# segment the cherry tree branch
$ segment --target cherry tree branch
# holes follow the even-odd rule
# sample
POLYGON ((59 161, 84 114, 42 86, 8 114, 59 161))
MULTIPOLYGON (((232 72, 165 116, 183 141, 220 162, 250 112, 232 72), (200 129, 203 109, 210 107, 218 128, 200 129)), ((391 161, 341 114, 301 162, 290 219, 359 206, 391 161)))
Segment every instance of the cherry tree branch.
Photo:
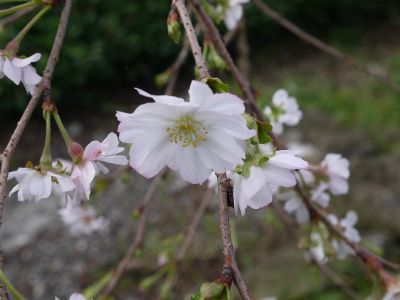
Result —
MULTIPOLYGON (((190 0, 194 8, 195 13, 212 40, 213 40, 217 48, 228 67, 233 77, 239 86, 244 96, 247 100, 254 99, 254 94, 252 98, 248 98, 250 83, 247 78, 237 75, 238 70, 221 38, 220 34, 214 23, 202 8, 198 0, 190 0)), ((331 231, 350 246, 361 260, 368 265, 374 265, 373 262, 377 262, 393 270, 400 270, 400 265, 391 262, 372 253, 360 245, 354 243, 344 236, 344 235, 336 226, 332 225, 324 214, 312 204, 308 196, 298 184, 295 188, 300 195, 312 214, 323 222, 328 228, 331 231)), ((256 100, 250 100, 249 105, 251 110, 260 120, 264 120, 264 118, 256 105, 256 100)), ((278 149, 287 148, 279 139, 274 136, 272 136, 274 143, 278 149)))
MULTIPOLYGON (((53 74, 60 55, 72 7, 72 0, 65 0, 64 7, 60 19, 57 31, 49 57, 43 74, 43 78, 32 97, 28 103, 16 127, 3 152, 2 157, 0 175, 0 228, 2 224, 3 218, 4 202, 6 198, 6 185, 9 169, 9 165, 21 137, 34 111, 38 104, 43 91, 50 88, 53 74)), ((0 247, 0 264, 1 268, 4 257, 0 247)))
POLYGON ((128 249, 122 259, 119 263, 112 276, 110 280, 99 297, 101 298, 109 295, 113 291, 117 284, 119 280, 128 267, 134 253, 142 243, 143 238, 149 212, 149 207, 157 188, 161 182, 163 176, 165 172, 165 169, 157 175, 152 181, 146 193, 141 201, 139 206, 140 216, 138 227, 134 238, 128 249))
POLYGON ((35 7, 31 7, 18 11, 15 13, 0 20, 0 28, 3 29, 7 26, 21 18, 23 16, 29 13, 35 9, 35 7))
MULTIPOLYGON (((223 241, 223 251, 225 259, 225 266, 224 271, 231 268, 234 274, 234 281, 243 299, 248 300, 252 299, 249 293, 236 262, 230 230, 228 205, 227 204, 227 198, 226 183, 227 179, 226 174, 218 174, 218 182, 220 217, 220 225, 223 241)), ((183 0, 173 0, 171 5, 175 5, 178 11, 192 50, 196 65, 199 71, 201 79, 203 80, 210 76, 199 44, 186 6, 183 0)))
POLYGON ((308 33, 296 25, 274 10, 266 4, 261 0, 253 0, 253 2, 264 14, 268 16, 280 25, 298 37, 302 40, 311 45, 332 56, 337 59, 342 61, 348 65, 356 67, 368 75, 378 79, 391 88, 396 91, 400 93, 400 87, 391 77, 386 74, 377 74, 376 72, 372 72, 369 68, 363 65, 359 62, 353 57, 344 53, 322 41, 314 36, 308 33))

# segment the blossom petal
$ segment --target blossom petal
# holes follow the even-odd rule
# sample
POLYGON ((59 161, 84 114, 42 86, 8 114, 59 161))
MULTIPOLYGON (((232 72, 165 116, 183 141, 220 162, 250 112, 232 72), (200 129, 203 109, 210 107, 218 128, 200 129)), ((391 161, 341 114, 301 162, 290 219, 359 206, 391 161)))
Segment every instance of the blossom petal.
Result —
POLYGON ((3 70, 4 74, 18 86, 21 81, 22 74, 21 69, 15 66, 7 59, 6 59, 3 70))
POLYGON ((170 105, 177 104, 181 104, 185 102, 184 99, 177 97, 165 95, 152 95, 138 88, 135 88, 138 92, 140 95, 154 99, 155 102, 170 105))
POLYGON ((12 62, 16 67, 21 68, 25 67, 31 64, 31 63, 39 61, 41 57, 41 54, 39 53, 35 53, 29 57, 21 59, 16 57, 12 59, 12 62))
POLYGON ((203 104, 204 100, 213 95, 212 91, 208 85, 199 81, 192 80, 189 90, 189 94, 190 102, 196 104, 200 106, 203 104))

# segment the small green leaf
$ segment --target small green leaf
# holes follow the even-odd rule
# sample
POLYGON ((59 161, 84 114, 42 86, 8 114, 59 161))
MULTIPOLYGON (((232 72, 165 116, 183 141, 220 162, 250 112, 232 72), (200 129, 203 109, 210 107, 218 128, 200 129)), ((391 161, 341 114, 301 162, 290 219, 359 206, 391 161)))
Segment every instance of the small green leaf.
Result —
POLYGON ((226 84, 216 77, 208 77, 205 81, 206 84, 212 89, 214 93, 224 93, 229 92, 229 85, 226 84))
POLYGON ((200 294, 203 298, 212 300, 216 299, 214 300, 220 299, 217 297, 221 296, 222 292, 224 291, 225 287, 223 284, 215 282, 210 282, 212 283, 203 283, 200 288, 200 294))
POLYGON ((269 134, 272 130, 272 125, 267 122, 265 122, 257 121, 257 130, 259 142, 261 144, 266 144, 272 141, 272 139, 269 134))

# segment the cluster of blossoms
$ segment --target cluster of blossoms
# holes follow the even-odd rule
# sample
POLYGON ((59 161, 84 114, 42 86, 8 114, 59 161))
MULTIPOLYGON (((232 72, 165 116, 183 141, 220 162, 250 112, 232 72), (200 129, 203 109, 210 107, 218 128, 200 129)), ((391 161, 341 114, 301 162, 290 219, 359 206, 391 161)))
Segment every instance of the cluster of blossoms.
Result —
POLYGON ((95 232, 102 231, 108 228, 110 222, 103 217, 99 216, 100 217, 96 216, 96 210, 91 206, 81 206, 77 207, 67 206, 68 207, 59 210, 59 214, 61 217, 61 219, 68 228, 70 233, 74 236, 81 235, 89 235, 95 232))
MULTIPOLYGON (((310 190, 310 198, 313 203, 316 204, 322 208, 326 208, 329 206, 331 195, 337 196, 347 194, 349 189, 348 179, 350 175, 349 166, 349 161, 341 156, 340 154, 330 153, 325 156, 325 157, 321 164, 317 166, 311 167, 307 170, 300 170, 298 173, 298 179, 305 189, 310 190)), ((298 195, 292 192, 284 192, 279 194, 279 199, 285 202, 284 208, 287 212, 295 217, 297 222, 301 224, 308 223, 310 219, 309 213, 307 208, 302 200, 298 195)))
POLYGON ((121 142, 132 144, 130 151, 130 165, 145 177, 153 177, 166 166, 173 170, 178 171, 183 179, 191 183, 201 184, 214 173, 228 173, 233 183, 234 200, 236 210, 244 214, 247 206, 256 209, 267 205, 271 202, 273 193, 278 186, 289 187, 296 185, 296 178, 292 171, 296 169, 304 169, 308 168, 308 163, 298 157, 298 152, 286 150, 275 151, 267 142, 261 144, 257 135, 258 129, 255 120, 244 117, 244 106, 241 99, 231 93, 218 93, 214 94, 208 85, 197 81, 192 81, 189 91, 189 103, 178 97, 166 96, 155 96, 138 89, 141 95, 154 99, 155 103, 148 103, 140 106, 131 114, 118 112, 117 117, 120 122, 119 129, 121 142))
POLYGON ((7 77, 17 85, 18 85, 22 82, 27 92, 32 95, 34 94, 37 85, 41 81, 42 77, 38 75, 34 67, 31 66, 32 63, 39 61, 41 57, 41 53, 36 53, 29 57, 25 58, 14 57, 16 56, 11 57, 3 50, 0 54, 0 78, 7 77))
POLYGON ((53 194, 60 197, 63 203, 66 208, 60 211, 63 222, 69 227, 71 234, 75 235, 80 234, 87 234, 104 229, 108 226, 108 222, 103 218, 96 218, 96 213, 92 207, 82 208, 78 207, 86 200, 89 200, 91 192, 91 185, 96 175, 102 172, 107 174, 108 170, 103 163, 107 163, 119 165, 126 165, 128 162, 125 156, 119 154, 125 149, 119 146, 118 136, 114 133, 110 133, 102 142, 97 141, 93 141, 88 144, 84 150, 77 144, 72 142, 70 146, 70 152, 73 154, 74 162, 58 160, 50 166, 44 166, 42 165, 37 167, 29 166, 9 173, 8 179, 16 179, 17 183, 11 191, 10 196, 17 191, 18 201, 33 201, 37 202, 43 199, 48 198, 53 194))
MULTIPOLYGON (((320 227, 318 223, 317 229, 311 231, 308 243, 308 250, 305 254, 306 258, 312 258, 321 263, 325 263, 331 255, 339 259, 342 260, 346 259, 349 255, 354 255, 353 249, 344 241, 331 236, 324 227, 320 227)), ((330 214, 328 218, 332 225, 336 226, 348 240, 356 244, 361 242, 361 238, 358 230, 354 227, 358 219, 357 214, 353 211, 348 211, 344 219, 339 220, 336 215, 330 214)))
POLYGON ((272 102, 271 106, 265 106, 264 113, 270 122, 273 127, 273 132, 276 136, 282 134, 284 125, 289 126, 294 126, 298 124, 302 117, 302 112, 299 107, 295 97, 289 97, 287 90, 279 89, 274 94, 272 98, 272 102))

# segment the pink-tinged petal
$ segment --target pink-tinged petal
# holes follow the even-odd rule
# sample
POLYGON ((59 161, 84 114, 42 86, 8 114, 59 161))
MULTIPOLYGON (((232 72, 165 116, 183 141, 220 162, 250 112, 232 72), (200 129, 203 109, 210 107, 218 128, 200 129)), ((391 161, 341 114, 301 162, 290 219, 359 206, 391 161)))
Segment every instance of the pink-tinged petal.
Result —
POLYGON ((110 156, 99 158, 98 160, 103 162, 120 165, 126 165, 128 164, 128 160, 125 156, 121 155, 113 155, 115 156, 110 156))
POLYGON ((94 160, 99 156, 103 149, 104 148, 102 144, 98 141, 92 141, 86 146, 84 151, 83 158, 86 160, 94 160))
POLYGON ((29 57, 21 59, 16 57, 12 59, 12 62, 16 67, 21 68, 25 67, 31 64, 31 63, 39 61, 41 57, 41 54, 39 53, 35 53, 29 57))
POLYGON ((290 154, 279 154, 277 151, 277 154, 269 159, 268 164, 270 164, 279 167, 289 169, 304 169, 308 168, 308 162, 300 158, 290 154))
POLYGON ((224 114, 243 114, 245 110, 242 98, 241 100, 238 96, 228 93, 219 93, 205 99, 202 104, 200 108, 201 111, 212 111, 224 114))
POLYGON ((15 66, 7 59, 6 59, 3 70, 4 74, 18 86, 21 81, 22 73, 21 69, 15 66))
POLYGON ((135 88, 138 92, 140 95, 154 99, 155 102, 163 104, 172 105, 177 104, 181 104, 185 102, 182 98, 172 96, 164 95, 152 95, 138 88, 135 88))
POLYGON ((263 168, 265 178, 267 182, 276 186, 289 187, 293 187, 296 183, 296 179, 294 175, 290 170, 284 169, 268 164, 263 168))
POLYGON ((200 106, 203 104, 205 99, 212 96, 213 94, 212 90, 210 89, 208 85, 199 81, 194 81, 194 79, 191 83, 189 90, 189 94, 190 102, 196 104, 200 106))

